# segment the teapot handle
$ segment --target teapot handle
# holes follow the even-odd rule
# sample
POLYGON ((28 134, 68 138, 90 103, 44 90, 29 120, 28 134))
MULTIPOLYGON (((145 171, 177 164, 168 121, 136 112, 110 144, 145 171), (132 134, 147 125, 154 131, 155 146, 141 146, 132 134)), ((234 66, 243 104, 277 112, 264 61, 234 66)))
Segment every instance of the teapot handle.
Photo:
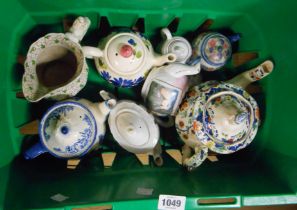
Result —
POLYGON ((162 29, 161 30, 161 35, 164 40, 168 40, 172 39, 172 35, 169 29, 168 28, 164 28, 162 29))
POLYGON ((182 155, 183 165, 187 167, 188 171, 191 171, 200 166, 208 156, 208 148, 205 146, 196 146, 194 150, 195 150, 194 154, 192 156, 192 150, 189 146, 185 145, 182 148, 182 155))
POLYGON ((263 63, 252 69, 244 72, 238 75, 230 80, 227 81, 227 83, 230 83, 241 87, 245 89, 250 83, 257 81, 265 77, 270 74, 273 70, 274 66, 273 62, 269 60, 267 60, 263 62, 263 63))
POLYGON ((37 143, 27 150, 24 154, 24 158, 28 160, 31 159, 33 159, 42 154, 48 152, 46 148, 43 146, 41 142, 39 142, 37 143))
POLYGON ((66 36, 71 40, 77 43, 81 41, 87 32, 88 29, 91 23, 90 19, 87 17, 83 17, 79 16, 81 17, 76 18, 69 30, 70 31, 66 33, 66 36))

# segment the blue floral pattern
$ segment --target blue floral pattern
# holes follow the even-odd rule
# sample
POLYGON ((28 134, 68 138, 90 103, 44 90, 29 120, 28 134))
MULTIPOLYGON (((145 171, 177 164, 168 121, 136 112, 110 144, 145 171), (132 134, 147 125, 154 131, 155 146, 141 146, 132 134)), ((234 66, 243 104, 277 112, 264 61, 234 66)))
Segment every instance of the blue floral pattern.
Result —
POLYGON ((136 79, 132 80, 126 79, 120 78, 122 77, 116 78, 112 78, 110 74, 106 71, 100 71, 101 76, 106 80, 107 80, 113 84, 114 85, 118 87, 127 87, 127 88, 139 85, 144 79, 144 77, 140 77, 136 79))

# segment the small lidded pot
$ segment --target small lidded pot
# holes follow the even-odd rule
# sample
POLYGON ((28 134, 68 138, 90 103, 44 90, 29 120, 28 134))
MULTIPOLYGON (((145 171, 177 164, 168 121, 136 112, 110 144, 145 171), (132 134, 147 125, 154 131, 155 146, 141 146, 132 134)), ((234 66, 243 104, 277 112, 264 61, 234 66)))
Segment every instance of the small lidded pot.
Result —
POLYGON ((105 38, 100 41, 98 47, 101 51, 101 56, 95 59, 96 67, 102 77, 114 85, 118 87, 130 87, 139 85, 143 81, 150 70, 154 66, 160 66, 166 63, 174 62, 176 58, 175 54, 171 53, 163 55, 158 55, 154 53, 153 48, 149 40, 147 39, 141 34, 137 32, 128 31, 126 32, 114 32, 105 38))
POLYGON ((192 46, 193 50, 192 56, 189 61, 190 64, 196 62, 196 60, 201 60, 201 66, 203 70, 210 71, 214 71, 219 69, 225 65, 230 58, 232 54, 232 47, 231 43, 239 40, 240 38, 238 34, 235 34, 229 37, 227 37, 222 34, 214 32, 206 32, 201 34, 192 42, 192 46))
POLYGON ((172 53, 176 55, 176 62, 182 63, 186 63, 186 62, 190 57, 192 53, 192 48, 189 42, 184 38, 180 36, 172 36, 172 35, 168 28, 164 28, 161 30, 161 34, 163 38, 163 40, 160 45, 161 53, 163 54, 172 53))

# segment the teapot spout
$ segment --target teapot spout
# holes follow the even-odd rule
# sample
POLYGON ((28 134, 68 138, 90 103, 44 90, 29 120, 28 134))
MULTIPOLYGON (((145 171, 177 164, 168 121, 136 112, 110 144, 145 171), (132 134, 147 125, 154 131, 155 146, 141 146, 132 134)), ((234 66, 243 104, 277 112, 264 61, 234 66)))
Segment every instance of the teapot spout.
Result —
POLYGON ((110 112, 111 110, 116 104, 117 103, 115 99, 110 99, 105 101, 104 101, 100 103, 99 102, 98 108, 100 112, 101 116, 100 118, 103 123, 105 121, 107 116, 110 112))
POLYGON ((166 63, 171 63, 176 61, 176 55, 172 53, 170 53, 163 55, 155 54, 153 60, 153 66, 161 66, 166 63))
POLYGON ((199 62, 194 65, 192 65, 192 66, 180 63, 175 63, 171 64, 166 67, 166 72, 172 76, 176 78, 183 77, 181 76, 194 75, 200 73, 201 67, 200 62, 199 62))
POLYGON ((273 62, 269 60, 267 60, 258 66, 250 70, 246 71, 227 81, 227 83, 230 83, 241 87, 245 89, 250 83, 257 81, 265 77, 270 74, 273 70, 274 66, 273 62))

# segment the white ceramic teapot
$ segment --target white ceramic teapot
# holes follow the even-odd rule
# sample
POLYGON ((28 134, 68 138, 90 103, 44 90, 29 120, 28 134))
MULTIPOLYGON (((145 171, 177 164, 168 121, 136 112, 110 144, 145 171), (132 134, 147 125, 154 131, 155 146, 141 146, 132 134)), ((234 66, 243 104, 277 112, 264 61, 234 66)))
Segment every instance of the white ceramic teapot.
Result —
POLYGON ((163 37, 163 41, 159 44, 161 45, 159 46, 162 53, 162 54, 173 53, 176 55, 176 62, 183 63, 184 63, 189 59, 192 54, 192 48, 189 42, 184 38, 180 36, 173 36, 168 28, 163 28, 161 31, 161 36, 163 37))
POLYGON ((260 120, 258 104, 253 97, 244 90, 250 83, 263 78, 272 72, 274 64, 270 61, 266 61, 257 67, 241 74, 226 82, 209 81, 190 89, 186 98, 181 105, 175 121, 178 134, 185 144, 183 151, 183 164, 191 170, 199 166, 207 157, 208 150, 221 154, 227 154, 232 153, 244 148, 249 145, 256 135, 260 120), (190 154, 192 149, 195 155, 190 154))
POLYGON ((145 103, 146 103, 149 110, 155 115, 164 117, 165 116, 172 116, 176 115, 177 110, 189 86, 189 80, 188 75, 194 75, 200 73, 200 62, 193 66, 186 65, 181 63, 172 63, 159 67, 155 67, 150 73, 144 83, 141 93, 145 103))
POLYGON ((76 95, 85 85, 87 81, 88 71, 88 67, 85 60, 85 56, 89 57, 94 54, 96 48, 88 47, 87 49, 83 49, 79 43, 85 35, 90 25, 90 20, 86 17, 78 17, 74 22, 68 33, 50 33, 40 38, 30 46, 24 65, 25 71, 22 81, 22 87, 25 98, 31 102, 36 102, 44 98, 49 98, 59 100, 76 95))
POLYGON ((56 157, 63 158, 75 158, 83 156, 91 150, 96 149, 104 138, 106 128, 105 123, 107 116, 112 108, 116 105, 116 99, 110 99, 100 103, 93 103, 85 99, 80 99, 74 98, 72 99, 56 103, 54 106, 50 107, 44 115, 39 126, 39 133, 40 141, 35 145, 26 151, 24 155, 26 159, 32 159, 42 154, 47 152, 56 157))
MULTIPOLYGON (((170 53, 163 55, 158 55, 154 53, 153 48, 149 40, 147 39, 141 34, 137 32, 126 31, 124 32, 114 32, 99 42, 99 48, 101 52, 100 57, 95 59, 96 67, 101 76, 105 79, 110 82, 114 85, 118 87, 130 87, 135 86, 141 83, 145 78, 150 69, 154 66, 160 66, 166 63, 174 62, 176 58, 175 54, 170 53)), ((94 55, 97 56, 97 52, 94 52, 94 55)))
POLYGON ((145 154, 152 155, 155 163, 159 166, 163 165, 163 160, 161 156, 162 151, 161 146, 159 142, 159 126, 155 123, 153 115, 149 114, 143 106, 138 105, 132 101, 124 100, 120 100, 111 112, 108 119, 108 123, 112 134, 114 138, 118 143, 122 147, 126 150, 132 153, 137 154, 145 154))

